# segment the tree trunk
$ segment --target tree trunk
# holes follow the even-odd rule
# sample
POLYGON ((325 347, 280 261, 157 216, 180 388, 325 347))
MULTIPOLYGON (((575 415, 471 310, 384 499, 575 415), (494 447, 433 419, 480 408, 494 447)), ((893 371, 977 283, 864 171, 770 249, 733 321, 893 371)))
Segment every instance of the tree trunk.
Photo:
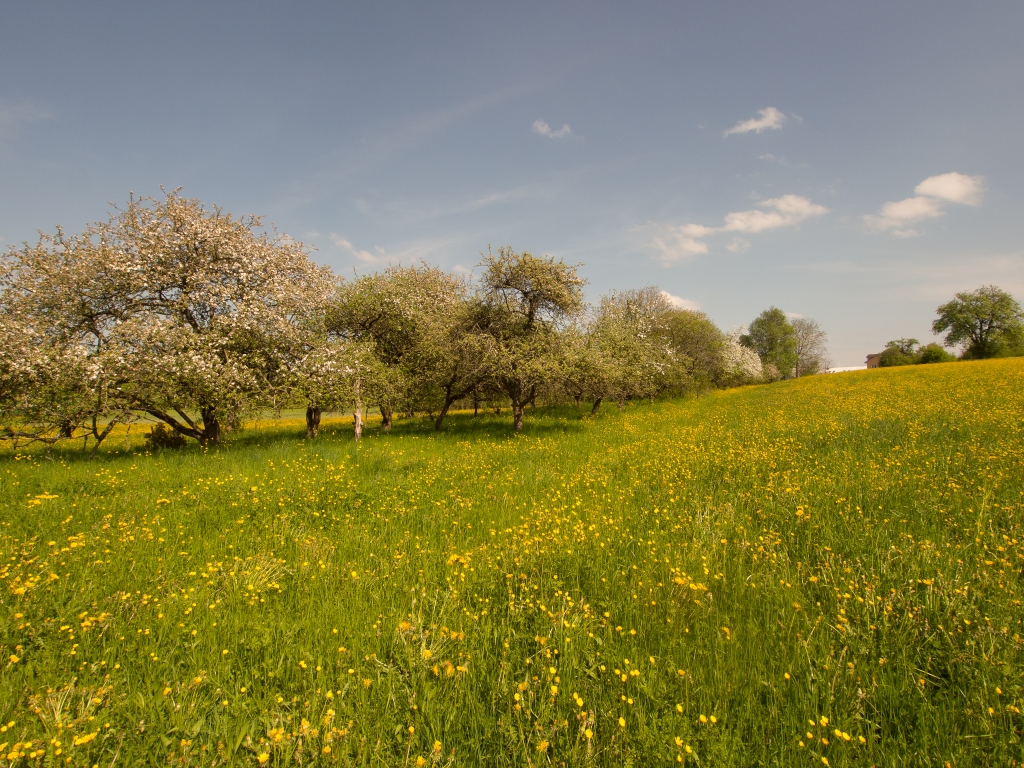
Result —
POLYGON ((101 432, 97 432, 97 425, 94 417, 93 424, 93 434, 96 440, 96 442, 89 456, 90 460, 95 457, 103 440, 109 435, 117 422, 116 419, 112 419, 101 432))
POLYGON ((573 395, 576 410, 580 410, 582 397, 579 393, 573 395))
POLYGON ((61 424, 59 436, 66 439, 73 437, 74 426, 69 419, 61 424))
POLYGON ((381 430, 384 432, 391 432, 393 421, 393 410, 381 404, 379 407, 382 417, 381 430))
POLYGON ((473 395, 473 416, 475 419, 478 415, 479 403, 479 399, 477 391, 474 388, 473 395))
POLYGON ((596 415, 602 403, 603 399, 602 397, 597 397, 594 402, 591 411, 591 415, 596 415))
POLYGON ((525 403, 513 403, 514 425, 514 431, 519 432, 522 430, 524 417, 525 403))
POLYGON ((318 434, 322 413, 320 407, 307 406, 306 417, 307 433, 306 438, 307 440, 316 438, 318 434))
POLYGON ((362 430, 362 415, 361 417, 362 403, 360 389, 360 382, 357 378, 354 388, 355 399, 354 416, 354 438, 357 442, 361 440, 362 430))
POLYGON ((625 400, 624 398, 619 398, 617 403, 618 407, 618 409, 620 412, 624 410, 625 400))
POLYGON ((221 431, 220 424, 214 409, 208 407, 201 409, 202 422, 203 426, 200 442, 204 445, 212 443, 215 444, 219 443, 221 431))
POLYGON ((435 421, 435 431, 441 431, 443 422, 450 408, 451 402, 446 400, 440 411, 438 416, 435 421))

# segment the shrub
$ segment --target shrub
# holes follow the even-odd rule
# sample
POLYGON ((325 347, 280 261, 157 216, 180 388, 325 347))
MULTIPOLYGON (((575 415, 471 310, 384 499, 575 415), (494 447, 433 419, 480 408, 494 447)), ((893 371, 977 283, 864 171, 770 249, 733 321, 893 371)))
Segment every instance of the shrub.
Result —
POLYGON ((187 439, 183 435, 162 423, 157 423, 151 429, 146 439, 149 444, 153 449, 172 448, 182 448, 187 444, 187 439))

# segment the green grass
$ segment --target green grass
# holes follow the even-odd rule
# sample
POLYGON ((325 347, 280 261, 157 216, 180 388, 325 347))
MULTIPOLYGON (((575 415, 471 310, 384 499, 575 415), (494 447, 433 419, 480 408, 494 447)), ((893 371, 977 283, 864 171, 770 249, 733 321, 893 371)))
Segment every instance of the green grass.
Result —
POLYGON ((218 448, 145 453, 138 431, 113 437, 93 462, 76 449, 0 455, 0 652, 1 765, 398 765, 879 765, 1017 765, 1023 759, 1022 598, 1024 550, 1024 360, 1004 360, 829 375, 584 417, 570 408, 528 412, 525 434, 512 435, 508 416, 456 414, 436 436, 425 419, 399 421, 389 436, 371 430, 354 446, 343 420, 326 420, 321 438, 307 444, 300 420, 260 423, 218 448))

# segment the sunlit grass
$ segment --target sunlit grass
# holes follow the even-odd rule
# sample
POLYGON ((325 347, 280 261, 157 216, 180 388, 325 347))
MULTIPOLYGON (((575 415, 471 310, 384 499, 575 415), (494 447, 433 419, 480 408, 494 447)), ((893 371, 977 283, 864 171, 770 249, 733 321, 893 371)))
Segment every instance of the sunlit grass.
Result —
POLYGON ((1024 563, 1024 360, 891 369, 811 378, 585 417, 570 408, 528 413, 525 434, 513 436, 509 415, 458 413, 438 436, 425 418, 397 422, 391 436, 369 429, 361 445, 352 444, 350 419, 325 417, 321 438, 307 444, 300 414, 249 425, 219 449, 145 452, 140 427, 112 436, 94 462, 79 450, 6 453, 1 460, 0 764, 49 764, 633 765, 1007 765, 1022 760, 1022 567, 1024 563))

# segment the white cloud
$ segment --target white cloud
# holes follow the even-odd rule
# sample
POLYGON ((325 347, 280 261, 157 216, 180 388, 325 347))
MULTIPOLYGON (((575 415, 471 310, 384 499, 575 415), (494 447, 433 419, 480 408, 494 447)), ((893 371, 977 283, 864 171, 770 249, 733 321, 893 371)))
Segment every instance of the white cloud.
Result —
POLYGON ((693 311, 698 311, 702 308, 699 303, 673 295, 665 291, 660 291, 660 295, 666 299, 673 307, 693 311))
POLYGON ((695 255, 706 254, 709 250, 707 244, 691 237, 686 236, 682 231, 686 227, 668 227, 665 235, 656 237, 650 245, 661 253, 661 260, 666 266, 677 261, 680 261, 695 255))
POLYGON ((766 130, 781 128, 786 120, 786 115, 773 106, 758 110, 758 117, 741 121, 724 133, 725 137, 736 134, 745 134, 751 132, 760 133, 766 130))
MULTIPOLYGON (((704 239, 718 233, 731 233, 754 234, 766 231, 796 226, 808 219, 828 213, 829 209, 798 195, 789 194, 763 201, 758 209, 727 213, 720 227, 711 227, 699 224, 688 224, 663 228, 663 233, 654 238, 650 245, 662 254, 662 261, 667 265, 691 256, 708 253, 709 248, 704 239)), ((726 247, 731 252, 740 253, 750 248, 750 242, 742 237, 734 237, 726 247)))
POLYGON ((864 216, 864 221, 870 228, 881 231, 890 231, 897 237, 915 237, 921 232, 913 227, 920 222, 945 215, 944 204, 950 202, 974 206, 980 203, 983 178, 953 172, 929 177, 915 187, 916 196, 897 201, 888 202, 881 206, 878 213, 864 216))
POLYGON ((358 249, 353 246, 351 242, 335 233, 331 233, 330 238, 333 245, 340 250, 346 251, 351 255, 363 262, 372 264, 388 262, 388 257, 383 248, 379 246, 375 247, 376 254, 369 251, 358 249))
POLYGON ((717 231, 726 232, 757 233, 769 230, 795 226, 809 218, 827 213, 827 208, 798 195, 789 194, 779 197, 766 200, 760 206, 766 210, 752 210, 728 213, 725 217, 723 226, 717 231))
POLYGON ((899 237, 913 237, 921 233, 914 229, 913 225, 921 221, 942 216, 943 212, 940 202, 932 198, 919 196, 884 204, 878 214, 865 216, 865 220, 870 227, 882 231, 891 230, 893 234, 899 237))
POLYGON ((538 134, 553 139, 563 138, 571 133, 570 125, 566 124, 554 131, 544 119, 537 119, 532 126, 532 130, 538 134))
POLYGON ((914 191, 919 195, 923 195, 961 204, 976 205, 980 203, 983 179, 979 176, 971 176, 955 172, 951 172, 930 177, 918 184, 914 191))

